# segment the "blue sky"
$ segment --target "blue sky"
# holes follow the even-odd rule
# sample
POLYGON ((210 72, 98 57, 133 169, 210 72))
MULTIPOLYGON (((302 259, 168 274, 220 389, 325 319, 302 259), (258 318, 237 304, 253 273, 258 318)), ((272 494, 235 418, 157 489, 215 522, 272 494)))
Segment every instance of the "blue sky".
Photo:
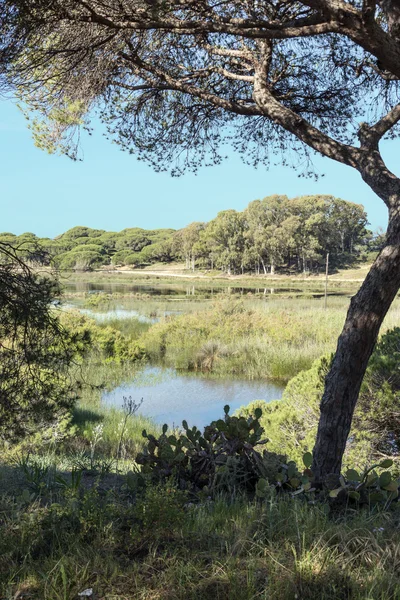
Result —
MULTIPOLYGON (((277 193, 292 196, 308 194, 330 194, 365 205, 372 228, 386 227, 387 213, 383 202, 372 192, 355 171, 327 159, 317 158, 315 162, 318 172, 326 174, 316 182, 298 177, 295 171, 281 167, 261 168, 255 169, 246 165, 234 154, 221 166, 201 169, 197 176, 188 174, 176 179, 165 173, 158 174, 108 141, 97 131, 83 141, 84 162, 76 163, 63 156, 51 156, 35 148, 24 118, 16 106, 10 100, 1 100, 0 105, 1 232, 7 231, 17 234, 30 231, 40 236, 53 237, 76 225, 82 225, 116 232, 127 227, 160 228, 180 228, 193 221, 207 221, 215 217, 219 211, 231 208, 242 211, 250 201, 277 193)), ((383 153, 389 167, 395 171, 398 161, 400 141, 384 143, 383 153)))

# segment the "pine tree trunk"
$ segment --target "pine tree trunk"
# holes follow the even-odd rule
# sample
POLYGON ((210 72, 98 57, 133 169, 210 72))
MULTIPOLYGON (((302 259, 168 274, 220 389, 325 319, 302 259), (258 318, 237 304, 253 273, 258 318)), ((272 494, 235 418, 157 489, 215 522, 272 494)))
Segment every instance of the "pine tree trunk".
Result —
POLYGON ((383 320, 400 287, 400 216, 396 216, 389 224, 387 244, 376 259, 358 293, 352 298, 342 333, 339 338, 336 353, 330 371, 326 377, 325 388, 320 408, 321 412, 315 448, 312 469, 317 481, 323 482, 327 475, 340 473, 343 455, 350 430, 354 411, 358 397, 361 384, 383 320))

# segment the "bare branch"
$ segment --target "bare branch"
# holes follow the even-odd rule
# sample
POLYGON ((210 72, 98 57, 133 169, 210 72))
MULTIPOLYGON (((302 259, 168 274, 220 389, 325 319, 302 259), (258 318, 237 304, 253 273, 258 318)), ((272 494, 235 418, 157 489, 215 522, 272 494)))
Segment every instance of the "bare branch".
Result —
POLYGON ((254 76, 246 75, 242 75, 234 73, 231 72, 226 69, 218 67, 215 67, 213 70, 217 73, 218 73, 230 79, 249 82, 250 83, 254 83, 254 76))
MULTIPOLYGON (((358 150, 354 147, 343 144, 330 137, 308 122, 302 117, 294 112, 276 99, 269 86, 267 77, 268 69, 268 61, 269 51, 263 53, 268 57, 260 62, 256 71, 254 91, 254 99, 263 114, 276 123, 291 133, 303 142, 321 154, 349 166, 357 167, 357 158, 358 150)), ((261 47, 266 44, 260 42, 261 47)))
POLYGON ((166 84, 169 89, 179 91, 206 101, 217 107, 224 109, 239 115, 256 116, 261 116, 260 111, 255 107, 245 106, 236 102, 230 101, 220 97, 207 91, 203 88, 188 83, 186 78, 177 79, 173 77, 166 72, 155 66, 145 62, 137 56, 129 55, 125 53, 121 53, 122 58, 132 65, 137 75, 148 81, 157 90, 160 84, 164 87, 166 84), (146 73, 155 76, 155 78, 148 77, 146 73))
POLYGON ((399 103, 373 126, 369 128, 371 133, 376 139, 380 139, 393 127, 400 121, 400 103, 399 103))

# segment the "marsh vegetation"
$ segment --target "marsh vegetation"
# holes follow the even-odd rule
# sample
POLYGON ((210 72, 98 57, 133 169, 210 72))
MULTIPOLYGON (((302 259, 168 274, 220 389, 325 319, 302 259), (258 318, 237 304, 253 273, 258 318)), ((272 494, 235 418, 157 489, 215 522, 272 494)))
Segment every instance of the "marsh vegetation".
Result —
MULTIPOLYGON (((311 449, 316 429, 323 363, 317 361, 322 354, 330 358, 349 300, 346 286, 328 298, 328 309, 316 290, 280 288, 273 295, 243 287, 238 294, 227 291, 225 286, 188 295, 180 283, 169 293, 149 294, 143 289, 89 290, 74 288, 70 279, 64 308, 56 310, 65 329, 87 344, 81 358, 71 366, 71 378, 78 383, 79 400, 69 421, 59 431, 37 433, 16 445, 5 447, 0 473, 4 494, 2 498, 0 578, 2 593, 8 599, 20 593, 31 599, 73 600, 90 587, 98 598, 174 598, 206 600, 211 594, 222 599, 270 598, 337 599, 395 598, 400 591, 397 555, 397 503, 360 506, 350 498, 332 506, 327 500, 307 498, 303 492, 292 498, 295 488, 279 483, 281 465, 293 459, 301 465, 303 454, 311 449), (171 474, 155 480, 151 472, 138 479, 141 457, 151 447, 151 437, 163 439, 162 420, 179 425, 182 417, 202 427, 223 416, 222 406, 228 401, 226 379, 252 394, 238 413, 249 419, 261 407, 260 424, 268 441, 262 474, 268 473, 268 486, 256 492, 252 480, 232 456, 226 474, 216 466, 222 484, 196 492, 171 474), (146 418, 146 396, 159 384, 161 388, 156 406, 165 420, 146 418), (199 406, 208 384, 213 390, 214 407, 199 406), (174 414, 174 390, 178 381, 183 404, 174 414), (282 400, 277 398, 290 379, 282 400)), ((359 470, 382 455, 392 456, 391 477, 398 476, 396 429, 390 425, 398 393, 388 363, 389 351, 386 342, 367 381, 345 465, 359 470)), ((395 303, 384 326, 389 330, 400 322, 399 305, 395 303)), ((183 430, 169 428, 167 435, 179 438, 183 430)), ((391 353, 397 346, 397 336, 389 342, 391 353)))

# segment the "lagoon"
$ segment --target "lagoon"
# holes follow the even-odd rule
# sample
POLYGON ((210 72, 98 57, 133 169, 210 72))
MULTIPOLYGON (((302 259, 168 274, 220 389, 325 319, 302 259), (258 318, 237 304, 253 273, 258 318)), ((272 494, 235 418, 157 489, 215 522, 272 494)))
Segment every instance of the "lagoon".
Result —
POLYGON ((280 399, 282 395, 284 387, 278 384, 265 381, 249 381, 241 379, 234 379, 212 378, 201 375, 181 373, 173 369, 151 366, 146 368, 132 381, 124 384, 111 391, 105 392, 102 397, 103 404, 120 408, 123 404, 124 397, 132 397, 137 403, 143 398, 143 402, 138 412, 153 419, 160 424, 166 423, 170 426, 180 426, 184 418, 190 426, 195 425, 200 428, 219 418, 223 417, 223 408, 227 403, 231 409, 231 413, 238 408, 258 399, 269 401, 280 399))

